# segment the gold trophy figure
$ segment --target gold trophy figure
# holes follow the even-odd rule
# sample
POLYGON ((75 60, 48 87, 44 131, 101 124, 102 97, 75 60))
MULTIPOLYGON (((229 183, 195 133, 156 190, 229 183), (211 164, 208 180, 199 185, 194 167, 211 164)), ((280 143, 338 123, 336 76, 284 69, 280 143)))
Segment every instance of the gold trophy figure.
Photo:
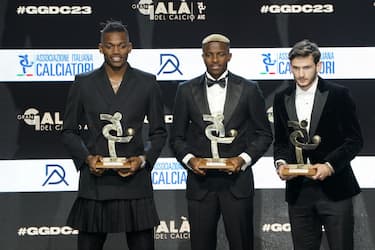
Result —
POLYGON ((229 169, 233 167, 231 163, 225 158, 220 158, 218 148, 218 143, 231 144, 237 135, 237 131, 233 129, 229 131, 229 137, 225 137, 225 130, 223 122, 224 118, 223 114, 217 114, 215 115, 203 115, 203 120, 206 121, 212 122, 212 124, 208 125, 205 130, 205 134, 207 138, 211 141, 211 150, 212 158, 205 158, 202 165, 198 167, 201 169, 229 169))
POLYGON ((312 176, 316 174, 316 168, 313 168, 311 164, 304 164, 303 154, 302 150, 313 150, 317 148, 321 141, 321 137, 318 135, 314 135, 310 144, 310 139, 306 128, 308 124, 307 120, 302 120, 300 123, 296 121, 288 121, 288 127, 291 127, 295 130, 290 134, 289 138, 291 142, 295 147, 295 152, 296 156, 297 164, 288 164, 286 168, 283 169, 282 174, 288 176, 300 175, 307 176, 312 176))
POLYGON ((102 128, 102 133, 104 137, 108 140, 109 157, 104 157, 96 164, 96 168, 115 169, 119 169, 130 168, 130 165, 126 163, 126 157, 118 157, 116 152, 115 143, 129 143, 132 139, 135 133, 135 129, 129 128, 127 130, 126 136, 122 137, 123 133, 121 124, 122 114, 116 111, 113 116, 109 114, 100 114, 100 120, 105 120, 111 122, 102 128), (112 131, 116 132, 116 137, 110 133, 112 131))

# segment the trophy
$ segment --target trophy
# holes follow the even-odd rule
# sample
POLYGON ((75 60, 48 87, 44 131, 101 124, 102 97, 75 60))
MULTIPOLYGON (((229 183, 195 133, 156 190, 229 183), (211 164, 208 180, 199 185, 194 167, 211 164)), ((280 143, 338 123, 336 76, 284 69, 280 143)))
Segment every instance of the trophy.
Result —
POLYGON ((100 114, 100 119, 105 120, 111 122, 102 128, 102 132, 103 136, 107 139, 108 143, 109 157, 103 157, 102 160, 96 163, 96 168, 113 169, 129 169, 130 165, 126 161, 126 157, 118 157, 116 152, 115 143, 129 143, 135 134, 135 130, 129 127, 127 130, 126 136, 122 137, 123 133, 122 127, 120 121, 122 118, 122 113, 116 112, 113 116, 109 114, 100 114), (116 135, 112 135, 110 132, 112 131, 116 132, 116 135))
POLYGON ((217 114, 215 115, 203 115, 203 120, 206 121, 212 122, 212 124, 208 125, 205 130, 205 134, 207 138, 211 141, 211 148, 212 158, 205 158, 201 165, 198 167, 201 169, 229 169, 233 167, 231 163, 227 161, 227 158, 220 158, 218 150, 218 143, 230 144, 234 140, 237 135, 237 131, 233 129, 229 131, 229 137, 225 137, 225 129, 223 123, 224 118, 223 114, 217 114))
POLYGON ((313 136, 310 144, 310 139, 306 128, 308 124, 307 120, 302 120, 300 123, 296 121, 288 121, 288 127, 291 127, 295 130, 290 134, 289 138, 291 142, 295 147, 295 152, 296 156, 297 164, 290 164, 285 168, 283 169, 282 174, 288 176, 302 175, 305 176, 312 176, 316 174, 316 168, 313 168, 311 164, 305 164, 303 158, 302 150, 313 150, 317 148, 321 141, 321 137, 318 135, 313 136))

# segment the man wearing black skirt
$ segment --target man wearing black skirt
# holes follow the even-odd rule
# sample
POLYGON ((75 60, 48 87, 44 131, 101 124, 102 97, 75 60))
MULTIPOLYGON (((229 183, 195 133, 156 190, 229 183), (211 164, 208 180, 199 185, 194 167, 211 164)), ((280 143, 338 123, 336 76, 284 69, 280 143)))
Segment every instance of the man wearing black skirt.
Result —
POLYGON ((160 89, 154 76, 131 67, 127 62, 127 58, 132 48, 127 29, 121 22, 111 21, 106 23, 101 32, 100 52, 104 55, 104 63, 100 68, 85 74, 77 75, 68 96, 64 117, 64 127, 62 132, 63 142, 71 155, 76 167, 80 172, 78 196, 72 208, 68 218, 68 225, 79 230, 78 245, 78 250, 98 250, 102 249, 108 233, 125 232, 129 250, 154 250, 153 228, 160 222, 155 206, 151 178, 151 171, 164 145, 167 136, 163 115, 163 107, 160 89), (126 158, 129 169, 106 169, 98 168, 98 162, 110 154, 109 140, 114 142, 116 155, 126 158), (144 143, 143 129, 146 116, 148 121, 148 142, 144 143), (107 135, 104 128, 109 128, 107 135), (123 140, 130 137, 128 141, 123 140))

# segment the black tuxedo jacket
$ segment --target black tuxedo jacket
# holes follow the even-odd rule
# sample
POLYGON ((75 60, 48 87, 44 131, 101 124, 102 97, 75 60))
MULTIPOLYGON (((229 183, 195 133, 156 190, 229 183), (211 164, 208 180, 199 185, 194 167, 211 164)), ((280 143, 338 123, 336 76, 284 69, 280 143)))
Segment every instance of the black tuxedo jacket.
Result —
MULTIPOLYGON (((351 197, 360 192, 360 189, 352 170, 350 162, 361 150, 363 143, 360 126, 356 114, 356 108, 347 88, 329 82, 319 78, 312 111, 309 133, 310 139, 314 135, 319 135, 321 138, 321 142, 315 150, 304 150, 303 154, 306 159, 307 156, 312 164, 329 162, 334 169, 335 173, 331 176, 322 181, 322 188, 326 195, 333 200, 341 200, 351 197)), ((274 145, 274 160, 283 159, 291 164, 296 163, 295 150, 289 139, 289 135, 294 130, 288 126, 287 121, 298 121, 295 104, 295 83, 293 85, 275 95, 273 107, 275 136, 274 145)), ((286 201, 292 203, 297 199, 304 177, 298 177, 286 182, 286 201)))
MULTIPOLYGON (((265 153, 272 141, 272 133, 266 114, 264 99, 257 84, 229 72, 228 77, 228 83, 225 103, 224 108, 224 125, 226 133, 232 129, 238 130, 238 134, 231 144, 218 144, 220 157, 234 157, 246 152, 251 158, 253 164, 265 153)), ((205 134, 205 128, 211 123, 203 120, 203 114, 210 114, 206 91, 205 78, 205 74, 179 85, 176 95, 174 117, 170 142, 177 158, 183 165, 182 160, 189 152, 197 157, 212 157, 210 142, 205 134)), ((250 165, 246 170, 234 175, 227 175, 230 183, 230 191, 237 197, 248 197, 253 194, 253 175, 250 165)), ((192 199, 202 199, 208 191, 210 187, 209 175, 203 176, 199 176, 188 170, 187 189, 187 198, 192 199)))
POLYGON ((86 74, 77 75, 68 95, 64 118, 64 122, 62 134, 63 142, 70 153, 80 174, 79 189, 79 196, 84 198, 101 200, 114 199, 127 199, 147 197, 152 196, 152 188, 150 174, 153 166, 161 151, 167 137, 164 121, 164 116, 160 90, 153 75, 140 71, 129 66, 119 89, 116 95, 113 91, 103 65, 102 67, 86 74), (99 119, 102 113, 113 115, 116 112, 120 112, 122 116, 121 123, 124 135, 127 128, 135 128, 135 135, 129 143, 116 143, 116 151, 118 156, 128 157, 142 155, 146 155, 146 167, 138 171, 135 175, 124 178, 111 170, 107 171, 100 177, 91 174, 85 160, 89 154, 96 155, 109 156, 107 139, 102 135, 102 127, 110 122, 99 119), (149 123, 148 143, 146 148, 142 138, 145 115, 149 123))

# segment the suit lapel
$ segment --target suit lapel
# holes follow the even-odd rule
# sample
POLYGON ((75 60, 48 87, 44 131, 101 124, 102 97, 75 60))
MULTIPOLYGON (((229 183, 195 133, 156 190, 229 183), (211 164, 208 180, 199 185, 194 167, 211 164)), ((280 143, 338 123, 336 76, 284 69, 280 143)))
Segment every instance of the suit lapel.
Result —
MULTIPOLYGON (((226 125, 232 116, 237 105, 238 105, 242 91, 243 91, 243 86, 240 80, 234 77, 233 78, 233 74, 229 73, 228 78, 228 83, 226 97, 224 107, 224 125, 226 125)), ((206 87, 205 84, 205 75, 202 75, 198 81, 193 84, 192 89, 192 95, 196 104, 197 104, 199 110, 201 114, 210 114, 209 104, 208 104, 206 87)))
POLYGON ((327 100, 328 95, 329 91, 324 88, 324 82, 319 78, 317 89, 315 95, 313 108, 311 116, 311 123, 309 133, 312 137, 315 133, 322 114, 323 109, 327 100))
MULTIPOLYGON (((314 99, 314 103, 312 112, 311 117, 311 122, 309 131, 309 135, 312 136, 315 134, 323 109, 327 100, 328 95, 328 91, 324 87, 324 82, 319 78, 318 84, 314 99)), ((291 90, 289 95, 285 95, 285 97, 284 101, 289 120, 292 121, 298 121, 298 119, 295 104, 295 93, 296 93, 295 89, 291 90)))
POLYGON ((205 84, 205 75, 202 75, 199 80, 193 83, 192 88, 192 95, 195 102, 201 114, 210 114, 210 112, 207 98, 207 94, 205 84))
POLYGON ((291 92, 290 90, 290 94, 285 96, 284 102, 286 109, 288 115, 289 121, 298 121, 298 119, 295 104, 295 98, 296 94, 295 87, 291 92))
POLYGON ((224 125, 227 125, 231 118, 234 112, 234 111, 238 104, 240 99, 241 94, 243 90, 243 85, 239 79, 233 77, 233 76, 230 72, 228 76, 227 90, 224 108, 224 125))

